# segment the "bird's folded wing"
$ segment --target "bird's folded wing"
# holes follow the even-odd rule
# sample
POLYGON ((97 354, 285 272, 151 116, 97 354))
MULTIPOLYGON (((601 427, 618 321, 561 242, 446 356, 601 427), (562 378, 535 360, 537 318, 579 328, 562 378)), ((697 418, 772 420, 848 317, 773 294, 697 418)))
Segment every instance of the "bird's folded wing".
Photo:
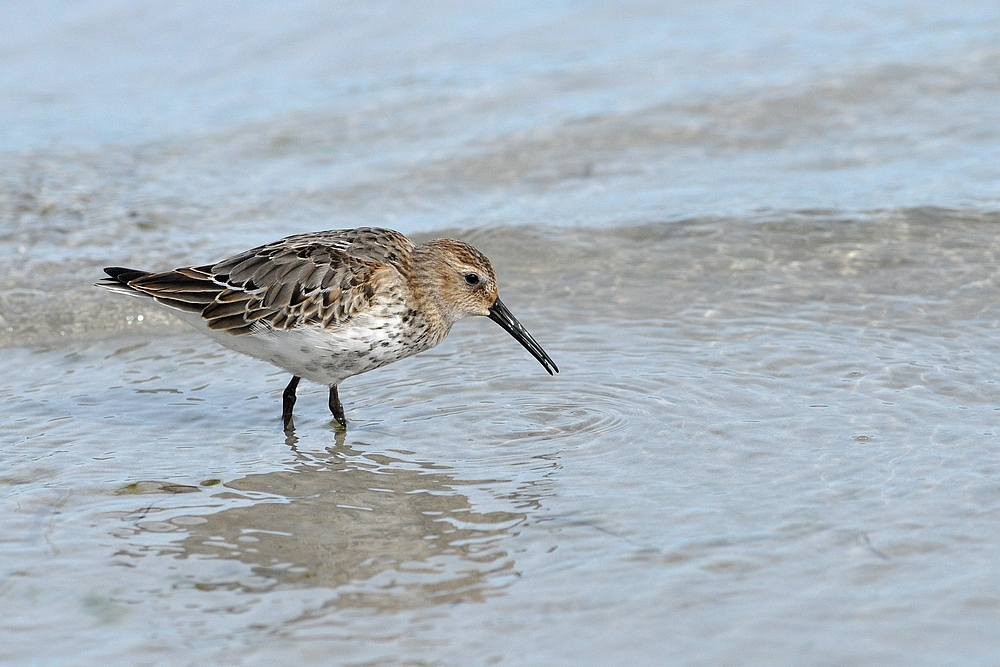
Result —
POLYGON ((310 242, 291 243, 287 240, 249 251, 215 264, 144 275, 128 282, 129 287, 148 295, 164 305, 200 314, 210 328, 238 335, 250 333, 254 326, 268 325, 273 328, 286 330, 303 325, 319 325, 325 328, 336 328, 352 317, 367 310, 386 287, 396 282, 398 271, 391 265, 355 256, 326 243, 310 242))

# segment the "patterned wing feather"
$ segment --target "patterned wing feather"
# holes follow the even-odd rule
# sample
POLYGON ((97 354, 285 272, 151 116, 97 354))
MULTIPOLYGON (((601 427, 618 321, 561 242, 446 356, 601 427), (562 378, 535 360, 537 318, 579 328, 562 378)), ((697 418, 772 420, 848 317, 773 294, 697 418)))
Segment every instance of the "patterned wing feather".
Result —
POLYGON ((371 307, 378 295, 398 280, 407 267, 406 261, 413 246, 406 237, 390 230, 358 229, 298 235, 250 250, 216 264, 143 275, 128 282, 128 286, 152 297, 165 305, 200 314, 210 328, 238 335, 249 333, 256 324, 265 322, 275 329, 291 329, 304 324, 319 324, 327 328, 334 328, 371 307))

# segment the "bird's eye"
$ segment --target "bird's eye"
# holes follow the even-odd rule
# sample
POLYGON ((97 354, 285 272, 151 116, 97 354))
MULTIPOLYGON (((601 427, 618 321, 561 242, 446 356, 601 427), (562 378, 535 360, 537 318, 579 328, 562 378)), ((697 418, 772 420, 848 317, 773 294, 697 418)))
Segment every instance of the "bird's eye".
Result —
POLYGON ((465 280, 470 285, 476 285, 480 283, 480 278, 477 274, 473 273, 469 273, 464 276, 465 280))

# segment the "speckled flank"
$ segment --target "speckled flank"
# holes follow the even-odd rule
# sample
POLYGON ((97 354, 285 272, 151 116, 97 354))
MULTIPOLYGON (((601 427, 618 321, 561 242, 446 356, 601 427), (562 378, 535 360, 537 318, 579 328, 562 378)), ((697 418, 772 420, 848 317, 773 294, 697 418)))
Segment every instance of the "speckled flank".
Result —
POLYGON ((489 316, 515 337, 552 374, 556 365, 500 302, 494 271, 487 257, 468 244, 454 239, 440 239, 417 245, 398 232, 373 227, 296 235, 255 248, 214 264, 155 273, 119 268, 105 269, 109 277, 97 284, 115 291, 149 297, 168 308, 222 345, 278 366, 299 377, 334 388, 345 379, 432 348, 445 338, 455 322, 467 316, 489 316))

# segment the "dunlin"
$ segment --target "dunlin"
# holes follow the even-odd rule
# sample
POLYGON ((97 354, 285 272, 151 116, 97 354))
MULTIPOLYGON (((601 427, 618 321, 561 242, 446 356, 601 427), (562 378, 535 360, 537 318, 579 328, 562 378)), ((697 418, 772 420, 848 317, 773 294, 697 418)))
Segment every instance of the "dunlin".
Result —
POLYGON ((499 299, 493 267, 485 256, 469 244, 455 239, 438 239, 417 245, 401 233, 389 229, 361 228, 294 235, 212 264, 156 273, 111 266, 97 285, 118 292, 151 298, 226 347, 276 365, 294 376, 284 390, 282 418, 286 428, 290 427, 298 382, 303 378, 329 387, 329 407, 336 421, 347 427, 337 385, 346 379, 434 347, 446 337, 456 321, 471 316, 488 316, 516 339, 551 374, 558 371, 555 363, 499 299))

